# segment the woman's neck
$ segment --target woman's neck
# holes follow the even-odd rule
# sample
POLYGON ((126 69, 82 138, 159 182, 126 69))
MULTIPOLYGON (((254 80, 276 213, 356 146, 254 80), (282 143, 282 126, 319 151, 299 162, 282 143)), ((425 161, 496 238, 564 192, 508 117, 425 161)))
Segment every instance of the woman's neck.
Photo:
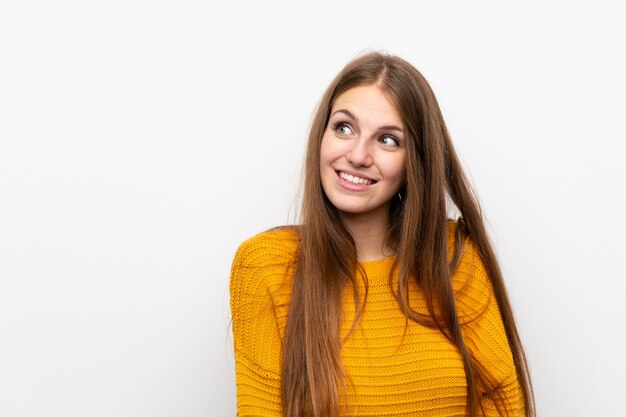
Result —
POLYGON ((345 226, 355 242, 357 253, 357 260, 360 262, 382 259, 390 256, 394 254, 392 250, 385 245, 388 231, 387 209, 383 212, 355 214, 351 214, 343 213, 341 217, 345 226))

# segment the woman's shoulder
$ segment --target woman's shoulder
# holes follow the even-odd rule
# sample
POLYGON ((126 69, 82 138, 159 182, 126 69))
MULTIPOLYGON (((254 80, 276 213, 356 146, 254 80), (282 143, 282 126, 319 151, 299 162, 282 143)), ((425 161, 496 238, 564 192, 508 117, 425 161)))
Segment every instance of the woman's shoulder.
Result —
POLYGON ((238 267, 259 267, 292 262, 296 254, 299 240, 297 230, 297 226, 280 226, 257 234, 249 238, 242 243, 237 250, 233 263, 233 268, 238 267))
POLYGON ((480 252, 477 246, 467 234, 465 231, 461 220, 455 220, 449 219, 447 225, 448 256, 451 261, 458 246, 461 251, 458 265, 456 269, 467 270, 466 272, 474 272, 484 266, 480 252))
POLYGON ((250 313, 251 304, 255 305, 254 309, 259 309, 263 310, 268 302, 274 303, 273 298, 282 292, 283 286, 288 283, 293 271, 298 244, 298 236, 296 227, 279 227, 262 232, 244 241, 239 247, 236 253, 232 264, 230 282, 231 304, 233 315, 245 305, 250 313))
POLYGON ((458 228, 463 226, 457 221, 449 221, 448 226, 448 248, 449 258, 452 259, 456 247, 460 246, 461 253, 457 264, 452 274, 452 284, 455 294, 455 298, 459 309, 462 316, 475 316, 485 310, 492 300, 493 296, 493 288, 487 271, 479 249, 475 242, 463 232, 458 233, 458 228))

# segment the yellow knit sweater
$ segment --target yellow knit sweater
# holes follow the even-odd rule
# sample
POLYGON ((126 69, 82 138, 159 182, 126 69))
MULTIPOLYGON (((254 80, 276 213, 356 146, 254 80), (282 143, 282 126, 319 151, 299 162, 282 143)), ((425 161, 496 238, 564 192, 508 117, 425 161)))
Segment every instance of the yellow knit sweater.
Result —
MULTIPOLYGON (((466 404, 466 380, 461 358, 455 346, 438 331, 410 321, 405 335, 405 318, 389 288, 388 277, 394 258, 361 263, 368 280, 367 304, 359 326, 342 347, 341 353, 345 370, 353 384, 349 390, 348 409, 342 416, 430 416, 435 417, 464 416, 466 404)), ((230 289, 236 366, 237 404, 239 416, 281 417, 280 370, 282 342, 290 298, 290 286, 298 240, 292 229, 264 232, 246 241, 239 247, 232 266, 230 289)), ((467 241, 460 264, 453 277, 453 287, 467 347, 503 386, 508 411, 511 416, 524 416, 524 405, 510 350, 490 282, 475 246, 467 241)), ((346 290, 344 297, 345 320, 342 325, 342 337, 352 325, 355 311, 351 290, 346 290)), ((416 285, 410 288, 411 306, 426 313, 424 297, 416 285)), ((498 415, 492 402, 485 397, 483 401, 488 417, 498 415)), ((450 254, 452 249, 453 233, 449 231, 450 254)))

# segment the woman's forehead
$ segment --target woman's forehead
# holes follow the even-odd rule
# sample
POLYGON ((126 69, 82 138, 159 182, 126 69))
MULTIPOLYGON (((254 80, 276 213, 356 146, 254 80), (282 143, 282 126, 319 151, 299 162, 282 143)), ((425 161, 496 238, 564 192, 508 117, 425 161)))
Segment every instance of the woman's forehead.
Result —
POLYGON ((335 99, 331 109, 331 116, 337 113, 349 116, 359 122, 366 122, 376 124, 402 126, 403 120, 398 109, 387 93, 379 87, 375 85, 370 85, 366 86, 359 86, 349 89, 341 94, 335 99))

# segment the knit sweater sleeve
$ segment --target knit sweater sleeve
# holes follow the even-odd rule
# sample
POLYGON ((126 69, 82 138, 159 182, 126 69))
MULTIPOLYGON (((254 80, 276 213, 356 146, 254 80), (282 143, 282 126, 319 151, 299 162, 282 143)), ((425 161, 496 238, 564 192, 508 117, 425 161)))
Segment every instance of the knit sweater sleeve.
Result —
POLYGON ((280 385, 280 361, 282 345, 282 333, 284 326, 280 318, 286 314, 277 311, 285 308, 280 298, 280 284, 288 272, 289 246, 285 247, 285 232, 273 232, 262 233, 242 243, 236 254, 232 265, 230 285, 232 322, 236 375, 238 416, 277 417, 282 416, 280 385))
MULTIPOLYGON (((497 386, 501 387, 502 403, 509 416, 524 416, 524 402, 512 355, 493 288, 478 250, 474 244, 468 241, 465 254, 455 274, 456 279, 457 305, 462 325, 462 330, 467 347, 474 356, 490 375, 492 380, 497 386)), ((487 417, 499 417, 493 395, 484 394, 481 401, 487 417)))

